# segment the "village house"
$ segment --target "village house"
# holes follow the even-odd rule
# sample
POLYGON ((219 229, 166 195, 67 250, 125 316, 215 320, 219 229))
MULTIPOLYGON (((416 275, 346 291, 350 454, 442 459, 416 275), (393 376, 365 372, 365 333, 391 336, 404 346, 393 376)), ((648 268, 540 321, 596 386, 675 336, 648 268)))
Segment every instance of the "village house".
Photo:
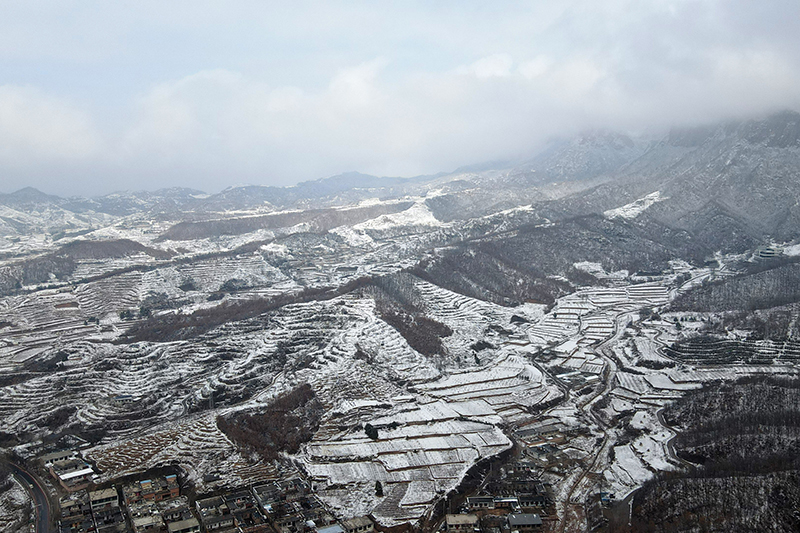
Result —
POLYGON ((545 492, 542 485, 542 491, 537 493, 523 493, 518 496, 520 508, 543 508, 549 503, 545 492))
POLYGON ((281 533, 296 533, 304 531, 311 531, 336 523, 335 519, 325 508, 316 496, 311 493, 307 484, 298 478, 286 481, 266 484, 254 487, 252 491, 260 507, 275 530, 281 533))
POLYGON ((89 492, 89 496, 92 512, 98 533, 112 533, 121 532, 126 530, 126 526, 122 511, 119 505, 119 497, 115 487, 89 492))
POLYGON ((88 533, 95 530, 94 522, 92 516, 88 494, 84 493, 74 494, 61 499, 60 504, 60 511, 59 533, 88 533))
POLYGON ((529 446, 534 446, 545 443, 561 444, 567 441, 565 433, 566 428, 562 423, 554 420, 547 420, 526 426, 525 428, 519 430, 515 433, 517 437, 529 446))
POLYGON ((329 513, 320 500, 315 495, 310 495, 303 498, 299 502, 303 509, 302 514, 307 524, 313 522, 315 528, 319 528, 336 523, 335 517, 329 513))
POLYGON ((144 502, 132 505, 128 508, 134 533, 162 533, 167 532, 166 525, 159 512, 155 504, 151 502, 144 502))
POLYGON ((342 525, 346 532, 347 533, 372 533, 374 530, 374 524, 371 519, 365 516, 361 516, 342 521, 342 525))
POLYGON ((479 496, 475 497, 467 497, 467 506, 470 511, 491 509, 495 509, 495 498, 491 496, 479 496))
POLYGON ((336 524, 331 525, 315 529, 317 533, 345 533, 345 530, 340 525, 336 524))
POLYGON ((160 513, 165 522, 176 522, 186 520, 193 516, 188 498, 185 496, 180 496, 171 500, 163 500, 156 503, 160 513))
POLYGON ((494 508, 499 509, 512 509, 516 510, 520 507, 519 502, 517 497, 508 496, 510 497, 498 497, 494 498, 494 508))
POLYGON ((543 522, 538 514, 522 513, 513 513, 508 515, 507 520, 508 526, 511 531, 521 531, 521 532, 534 530, 542 526, 543 522))
POLYGON ((505 516, 500 515, 486 514, 480 518, 479 525, 481 533, 508 533, 506 526, 506 520, 505 516))
POLYGON ((255 486, 251 489, 258 504, 263 512, 268 513, 272 512, 271 508, 273 504, 280 501, 284 498, 278 486, 274 483, 268 483, 261 485, 255 486))
POLYGON ((76 456, 71 456, 70 458, 55 460, 48 462, 50 473, 59 483, 63 488, 69 492, 73 492, 87 488, 95 473, 90 465, 76 456))
POLYGON ((167 527, 169 533, 200 533, 200 525, 196 518, 192 517, 181 521, 169 523, 167 527))
POLYGON ((138 399, 131 395, 127 394, 121 394, 113 397, 111 402, 115 405, 120 406, 130 405, 138 401, 138 399))
POLYGON ((93 491, 88 494, 90 499, 92 512, 94 512, 115 507, 119 508, 119 499, 117 491, 114 487, 93 491))
POLYGON ((254 495, 245 490, 223 495, 224 501, 234 518, 234 524, 238 529, 240 533, 259 533, 267 531, 269 527, 265 519, 260 510, 254 495))
POLYGON ((38 459, 46 466, 48 466, 54 462, 60 461, 64 461, 78 458, 78 454, 75 450, 69 449, 51 452, 43 455, 38 459))
POLYGON ((221 532, 230 529, 234 529, 234 518, 227 504, 221 496, 214 497, 197 500, 195 505, 200 518, 203 528, 206 532, 217 531, 221 532))
POLYGON ((303 531, 306 524, 305 520, 300 509, 291 504, 281 504, 272 507, 273 511, 269 516, 275 529, 281 533, 295 533, 299 531, 303 531))
POLYGON ((123 495, 125 502, 129 505, 145 501, 155 501, 155 502, 177 498, 180 494, 179 486, 175 475, 168 475, 168 476, 138 481, 123 486, 123 495))
POLYGON ((288 499, 292 499, 309 494, 310 488, 306 482, 299 478, 293 478, 288 480, 282 481, 276 483, 278 490, 288 499))
POLYGON ((448 533, 472 533, 477 528, 478 518, 476 514, 446 514, 446 527, 448 533))

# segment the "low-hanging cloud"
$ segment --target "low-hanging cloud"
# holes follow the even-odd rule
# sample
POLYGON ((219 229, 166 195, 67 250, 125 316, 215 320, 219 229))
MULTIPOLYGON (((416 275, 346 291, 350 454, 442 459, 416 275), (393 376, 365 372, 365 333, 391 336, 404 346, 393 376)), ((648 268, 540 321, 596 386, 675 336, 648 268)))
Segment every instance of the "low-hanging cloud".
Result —
MULTIPOLYGON (((530 156, 548 138, 598 126, 635 132, 762 114, 781 108, 800 108, 800 44, 789 26, 774 26, 794 9, 790 3, 762 11, 737 3, 685 1, 659 2, 574 2, 562 10, 551 3, 546 13, 517 10, 473 19, 465 15, 452 21, 426 19, 426 41, 440 46, 438 61, 426 62, 413 46, 396 44, 419 37, 387 26, 384 46, 352 44, 325 60, 326 77, 307 81, 296 75, 294 83, 278 71, 219 65, 157 80, 113 104, 114 120, 103 115, 108 107, 94 105, 91 98, 66 98, 56 90, 9 84, 0 86, 0 168, 7 177, 2 188, 8 190, 29 184, 57 192, 109 192, 116 189, 180 185, 214 191, 239 182, 285 185, 353 169, 383 175, 409 175, 439 171, 478 161, 530 156), (468 29, 473 34, 463 36, 466 52, 454 53, 451 48, 468 29), (64 176, 61 190, 52 179, 53 172, 64 176), (537 29, 526 41, 526 27, 537 29), (738 11, 752 9, 749 19, 738 11), (363 58, 363 50, 378 52, 363 58), (486 33, 502 29, 495 37, 486 33)), ((312 56, 301 56, 291 72, 318 67, 312 56)), ((426 16, 423 7, 405 9, 400 17, 426 16)), ((333 30, 318 21, 323 30, 336 33, 349 27, 341 20, 333 30)), ((370 24, 390 23, 377 14, 368 19, 370 24)), ((381 44, 380 26, 370 37, 381 44)))
POLYGON ((35 160, 66 161, 93 157, 97 152, 99 143, 92 121, 88 115, 66 102, 44 94, 34 88, 9 85, 1 85, 0 90, 0 164, 12 166, 24 166, 35 160))

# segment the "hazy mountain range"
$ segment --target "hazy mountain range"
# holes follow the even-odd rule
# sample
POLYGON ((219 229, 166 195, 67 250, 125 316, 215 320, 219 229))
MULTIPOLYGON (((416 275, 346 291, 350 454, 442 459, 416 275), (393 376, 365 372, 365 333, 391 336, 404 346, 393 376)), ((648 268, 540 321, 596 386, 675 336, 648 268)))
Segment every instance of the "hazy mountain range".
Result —
POLYGON ((559 141, 530 160, 517 165, 487 164, 436 175, 410 178, 382 178, 353 172, 287 187, 246 186, 229 188, 215 194, 180 188, 118 193, 92 198, 60 198, 29 188, 0 196, 0 232, 6 237, 36 232, 67 233, 99 227, 111 218, 145 214, 161 220, 190 220, 216 218, 230 211, 256 210, 260 213, 347 205, 371 198, 384 200, 409 196, 428 196, 426 203, 436 218, 446 221, 471 218, 522 205, 534 204, 541 215, 551 220, 612 210, 657 192, 657 199, 646 211, 646 217, 668 226, 697 234, 700 239, 719 239, 723 247, 769 236, 783 240, 794 238, 798 226, 800 185, 796 177, 800 154, 800 115, 786 110, 763 119, 672 131, 662 138, 645 140, 607 131, 598 131, 559 141))

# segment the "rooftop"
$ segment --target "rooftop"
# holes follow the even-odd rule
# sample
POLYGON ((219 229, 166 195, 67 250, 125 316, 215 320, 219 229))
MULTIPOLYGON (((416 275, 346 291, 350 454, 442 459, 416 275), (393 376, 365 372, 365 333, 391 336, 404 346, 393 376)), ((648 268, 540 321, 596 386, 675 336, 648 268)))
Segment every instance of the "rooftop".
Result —
POLYGON ((513 513, 508 515, 508 522, 509 526, 513 527, 520 526, 538 526, 544 524, 538 514, 522 513, 513 513))
POLYGON ((111 487, 111 488, 97 490, 89 493, 90 498, 93 502, 99 500, 113 497, 117 497, 117 492, 115 488, 111 487))
POLYGON ((316 529, 318 533, 345 533, 343 528, 339 525, 338 524, 335 524, 324 527, 316 529))
POLYGON ((468 525, 475 524, 479 521, 477 515, 469 514, 455 514, 457 515, 448 514, 446 517, 446 521, 448 525, 468 525))
POLYGON ((199 522, 194 518, 190 518, 188 519, 176 522, 172 522, 168 524, 168 530, 170 533, 193 527, 199 527, 199 522))
POLYGON ((58 474, 59 478, 64 481, 83 476, 89 475, 95 473, 91 467, 88 467, 83 469, 62 474, 58 474))
POLYGON ((364 516, 359 516, 361 517, 356 517, 348 519, 343 521, 343 525, 347 528, 354 528, 372 525, 372 521, 368 517, 364 516))
POLYGON ((46 463, 51 461, 57 458, 62 457, 66 455, 77 455, 76 451, 67 449, 69 450, 61 450, 45 454, 40 457, 41 461, 46 463))

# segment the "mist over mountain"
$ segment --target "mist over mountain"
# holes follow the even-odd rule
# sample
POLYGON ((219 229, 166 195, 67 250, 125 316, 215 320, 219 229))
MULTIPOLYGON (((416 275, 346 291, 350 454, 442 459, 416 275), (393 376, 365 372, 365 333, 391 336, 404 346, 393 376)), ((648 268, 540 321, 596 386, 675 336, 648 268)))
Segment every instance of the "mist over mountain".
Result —
POLYGON ((0 205, 31 211, 37 207, 61 207, 76 213, 91 211, 117 216, 142 211, 219 211, 256 208, 267 210, 315 207, 349 203, 372 197, 387 199, 423 193, 436 188, 457 194, 467 189, 478 189, 500 197, 512 188, 523 198, 533 190, 563 185, 590 189, 564 205, 576 213, 600 212, 619 206, 619 200, 633 200, 659 190, 673 201, 655 207, 651 212, 679 205, 684 212, 674 213, 680 218, 707 206, 712 200, 734 211, 755 200, 763 203, 745 209, 757 218, 773 211, 774 219, 766 223, 769 232, 792 225, 780 204, 795 197, 792 166, 797 156, 800 115, 793 111, 784 111, 765 118, 685 129, 675 129, 658 138, 642 138, 601 130, 587 132, 565 140, 557 140, 531 159, 521 163, 487 163, 460 168, 454 172, 410 178, 383 178, 352 172, 286 187, 240 186, 209 194, 192 189, 172 188, 154 191, 120 192, 92 198, 51 196, 30 187, 0 196, 0 205), (599 186, 598 181, 611 182, 599 186))

